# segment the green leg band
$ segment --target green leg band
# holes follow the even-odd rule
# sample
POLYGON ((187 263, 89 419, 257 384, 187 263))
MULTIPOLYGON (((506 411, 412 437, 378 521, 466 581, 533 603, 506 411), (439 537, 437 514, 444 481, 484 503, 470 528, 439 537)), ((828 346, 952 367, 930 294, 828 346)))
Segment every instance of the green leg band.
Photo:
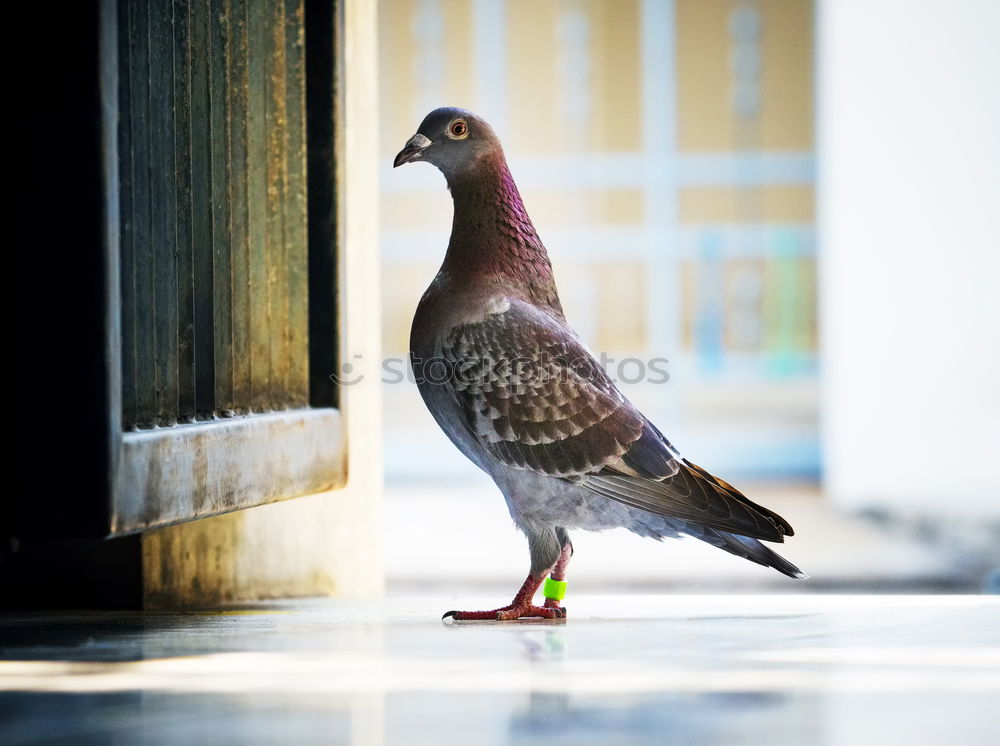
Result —
POLYGON ((567 582, 546 578, 543 589, 543 594, 545 598, 559 601, 565 598, 566 592, 567 582))

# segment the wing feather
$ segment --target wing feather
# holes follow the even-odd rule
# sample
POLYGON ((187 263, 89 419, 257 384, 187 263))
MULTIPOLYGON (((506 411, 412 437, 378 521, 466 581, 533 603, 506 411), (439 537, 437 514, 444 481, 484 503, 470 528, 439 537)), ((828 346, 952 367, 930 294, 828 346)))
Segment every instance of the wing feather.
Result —
POLYGON ((668 476, 676 470, 676 456, 665 439, 653 436, 644 417, 620 393, 608 376, 560 319, 524 303, 514 301, 502 305, 506 310, 476 322, 455 327, 441 341, 441 355, 454 373, 449 383, 469 429, 488 452, 510 466, 533 470, 556 477, 577 478, 623 462, 640 473, 656 477, 668 476))

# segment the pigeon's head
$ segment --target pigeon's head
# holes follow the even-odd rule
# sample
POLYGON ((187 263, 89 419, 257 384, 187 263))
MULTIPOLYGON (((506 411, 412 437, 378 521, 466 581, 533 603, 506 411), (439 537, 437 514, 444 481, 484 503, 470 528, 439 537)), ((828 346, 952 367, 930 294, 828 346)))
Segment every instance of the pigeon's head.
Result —
POLYGON ((394 159, 394 167, 416 161, 426 161, 438 167, 449 181, 472 167, 485 156, 502 154, 500 143, 492 129, 485 121, 471 112, 458 108, 446 107, 434 110, 427 115, 417 130, 394 159))

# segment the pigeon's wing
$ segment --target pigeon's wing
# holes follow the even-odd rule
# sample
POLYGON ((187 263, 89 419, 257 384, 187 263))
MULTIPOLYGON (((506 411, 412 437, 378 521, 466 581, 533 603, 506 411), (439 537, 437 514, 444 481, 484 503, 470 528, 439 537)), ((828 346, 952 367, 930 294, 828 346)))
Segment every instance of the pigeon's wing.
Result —
POLYGON ((662 515, 679 518, 703 527, 717 529, 753 538, 782 542, 784 536, 792 536, 794 532, 790 524, 777 513, 753 502, 727 483, 686 459, 681 459, 677 473, 669 478, 658 480, 648 480, 614 472, 608 469, 587 478, 584 486, 593 491, 628 505, 662 515))
POLYGON ((448 368, 449 386, 470 430, 491 455, 512 467, 577 480, 611 466, 622 473, 661 478, 677 472, 677 455, 669 444, 621 394, 605 372, 562 321, 547 312, 520 301, 511 301, 504 311, 452 328, 441 340, 441 356, 448 368))
POLYGON ((683 459, 661 433, 619 392, 612 380, 561 319, 521 301, 509 301, 509 306, 480 320, 453 327, 440 341, 441 357, 448 370, 442 385, 449 387, 469 429, 486 451, 508 466, 573 481, 608 498, 651 512, 749 536, 779 541, 792 530, 780 517, 754 504, 729 485, 683 459))

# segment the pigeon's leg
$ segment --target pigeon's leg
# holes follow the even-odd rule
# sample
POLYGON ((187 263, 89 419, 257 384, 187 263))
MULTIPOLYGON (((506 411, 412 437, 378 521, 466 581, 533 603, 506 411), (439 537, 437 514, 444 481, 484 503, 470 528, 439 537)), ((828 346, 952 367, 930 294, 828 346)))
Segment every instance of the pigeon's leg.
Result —
POLYGON ((556 619, 565 617, 565 611, 558 607, 532 605, 533 598, 550 570, 561 562, 563 548, 561 538, 556 532, 562 529, 541 528, 535 531, 529 528, 524 530, 528 538, 532 562, 531 571, 509 606, 486 611, 448 611, 443 615, 442 619, 450 617, 456 620, 490 620, 503 621, 534 617, 550 619, 556 619))
MULTIPOLYGON (((558 559, 550 572, 550 576, 553 580, 560 581, 565 581, 566 573, 566 569, 573 552, 573 548, 567 530, 561 527, 556 527, 556 534, 561 544, 561 550, 558 559)), ((544 606, 548 608, 553 608, 560 609, 565 617, 566 611, 565 607, 561 606, 561 600, 546 598, 544 606)))

